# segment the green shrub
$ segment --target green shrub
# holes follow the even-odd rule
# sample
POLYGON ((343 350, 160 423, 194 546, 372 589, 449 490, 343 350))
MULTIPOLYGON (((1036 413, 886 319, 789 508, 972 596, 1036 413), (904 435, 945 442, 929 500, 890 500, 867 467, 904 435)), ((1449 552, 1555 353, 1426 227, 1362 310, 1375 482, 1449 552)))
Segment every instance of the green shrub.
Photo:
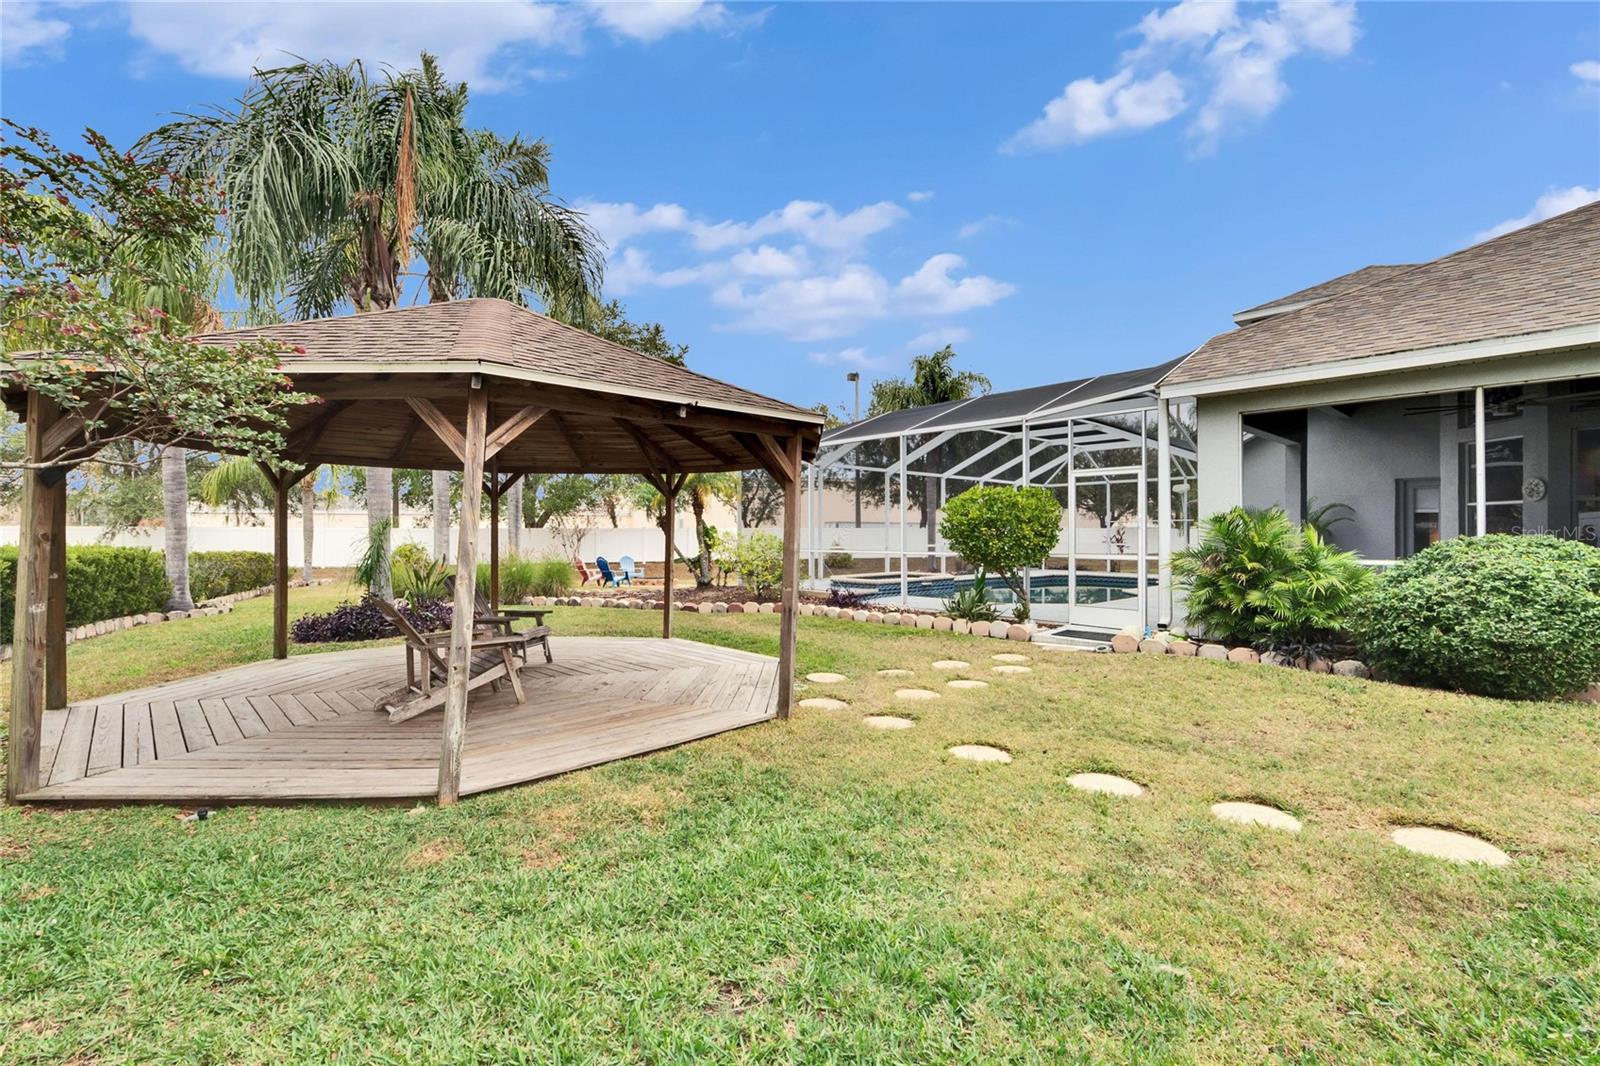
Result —
POLYGON ((428 552, 420 545, 411 541, 406 541, 396 545, 390 554, 391 566, 396 570, 406 566, 414 569, 425 569, 432 560, 428 552))
MULTIPOLYGON (((444 600, 446 593, 445 583, 451 572, 444 564, 429 558, 420 549, 416 552, 403 554, 397 549, 393 562, 392 583, 396 597, 410 604, 419 604, 444 600)), ((409 548, 415 545, 405 544, 400 548, 409 548)))
POLYGON ((262 587, 274 581, 274 558, 271 553, 248 551, 211 551, 207 552, 191 552, 189 557, 191 598, 197 602, 262 587))
MULTIPOLYGON (((69 546, 66 553, 67 623, 69 627, 101 620, 160 610, 170 595, 162 554, 148 549, 95 546, 69 546)), ((11 642, 15 610, 17 547, 0 547, 0 642, 11 642)))
POLYGON ((850 552, 842 550, 836 546, 831 550, 825 553, 823 557, 824 566, 830 571, 846 570, 854 564, 854 557, 850 552))
POLYGON ((1297 530, 1279 507, 1257 512, 1236 508, 1207 519, 1199 545, 1174 554, 1172 568, 1187 596, 1186 612, 1189 625, 1211 639, 1274 647, 1295 655, 1320 653, 1347 633, 1356 605, 1374 584, 1373 574, 1351 553, 1333 548, 1314 525, 1297 530))
POLYGON ((957 590, 954 595, 944 601, 944 611, 952 617, 972 622, 992 622, 1000 616, 998 606, 988 598, 984 575, 980 572, 976 576, 973 586, 957 590))
POLYGON ((571 563, 563 558, 551 556, 533 562, 533 572, 530 588, 530 594, 536 596, 558 596, 566 594, 577 585, 577 575, 571 563))
POLYGON ((733 546, 730 555, 731 569, 738 574, 743 584, 758 598, 782 581, 783 548, 781 539, 773 534, 756 531, 745 535, 733 546))
POLYGON ((1394 680, 1505 698, 1540 699, 1559 697, 1600 680, 1600 549, 1548 536, 1490 535, 1441 541, 1401 563, 1384 575, 1356 618, 1355 634, 1369 661, 1394 680))
POLYGON ((980 585, 986 574, 998 574, 1015 595, 1013 615, 1019 622, 1027 620, 1030 609, 1023 586, 1022 571, 1043 565, 1059 539, 1062 507, 1052 492, 1042 487, 1014 488, 992 486, 969 489, 946 503, 939 530, 952 549, 974 568, 980 585))
MULTIPOLYGON (((536 574, 536 563, 532 560, 517 555, 509 555, 501 558, 499 567, 500 587, 500 602, 516 604, 531 596, 536 574)), ((490 570, 487 562, 477 564, 476 585, 480 596, 488 596, 490 570)))

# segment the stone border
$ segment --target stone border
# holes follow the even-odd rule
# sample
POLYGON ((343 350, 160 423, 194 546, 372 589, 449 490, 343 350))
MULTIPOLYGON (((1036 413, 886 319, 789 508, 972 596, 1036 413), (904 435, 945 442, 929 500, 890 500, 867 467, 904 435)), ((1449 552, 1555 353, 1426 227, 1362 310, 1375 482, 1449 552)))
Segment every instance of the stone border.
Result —
POLYGON ((1262 653, 1245 646, 1230 646, 1220 643, 1205 643, 1182 639, 1174 639, 1165 633, 1142 639, 1124 631, 1110 640, 1110 649, 1113 653, 1167 655, 1303 669, 1311 672, 1367 679, 1378 679, 1366 664, 1354 658, 1332 661, 1319 658, 1294 658, 1272 651, 1262 653))
MULTIPOLYGON (((122 631, 144 625, 149 625, 195 617, 207 617, 231 613, 233 604, 273 594, 273 585, 267 585, 199 602, 191 611, 150 612, 90 622, 68 629, 66 633, 67 644, 122 631)), ((332 583, 334 578, 320 578, 309 582, 298 580, 290 582, 290 589, 332 583)), ((13 654, 12 645, 0 645, 0 662, 10 661, 13 654)))
MULTIPOLYGON (((802 602, 799 606, 800 617, 824 617, 872 624, 895 625, 939 632, 1024 642, 1035 640, 1034 626, 1002 621, 971 623, 942 614, 936 615, 911 612, 886 612, 823 606, 818 604, 802 602)), ((665 603, 660 599, 567 596, 563 597, 534 597, 528 602, 534 606, 567 606, 599 608, 664 610, 665 603)), ((676 603, 673 610, 685 613, 719 614, 776 613, 779 605, 771 602, 759 603, 753 601, 744 603, 676 603)))

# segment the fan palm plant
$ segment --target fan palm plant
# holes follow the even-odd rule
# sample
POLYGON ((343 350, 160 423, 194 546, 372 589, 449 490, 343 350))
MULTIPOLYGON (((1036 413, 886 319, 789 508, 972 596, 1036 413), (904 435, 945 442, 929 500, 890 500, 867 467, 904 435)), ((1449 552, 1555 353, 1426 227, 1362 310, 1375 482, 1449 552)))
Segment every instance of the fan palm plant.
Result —
POLYGON ((1190 627, 1213 639, 1256 645, 1269 637, 1258 607, 1258 597, 1291 572, 1297 541, 1296 530, 1283 511, 1277 508, 1259 512, 1238 508, 1213 516, 1205 524, 1199 544, 1172 555, 1172 570, 1187 591, 1186 611, 1190 627))
MULTIPOLYGON (((239 293, 261 313, 268 314, 286 294, 295 318, 324 317, 347 305, 361 312, 396 306, 415 251, 425 265, 425 287, 432 301, 475 295, 534 302, 569 320, 582 321, 596 303, 603 266, 603 246, 581 215, 550 195, 547 145, 466 127, 467 85, 444 80, 432 55, 422 54, 420 69, 371 77, 362 63, 303 62, 258 72, 236 108, 180 117, 148 135, 139 147, 174 169, 213 177, 226 210, 227 263, 239 293)), ((368 479, 381 484, 387 476, 374 468, 368 479)))
POLYGON ((236 524, 243 524, 245 517, 253 517, 257 508, 271 505, 273 489, 260 469, 253 461, 240 457, 228 457, 216 464, 201 478, 199 489, 200 499, 208 506, 231 513, 236 524))

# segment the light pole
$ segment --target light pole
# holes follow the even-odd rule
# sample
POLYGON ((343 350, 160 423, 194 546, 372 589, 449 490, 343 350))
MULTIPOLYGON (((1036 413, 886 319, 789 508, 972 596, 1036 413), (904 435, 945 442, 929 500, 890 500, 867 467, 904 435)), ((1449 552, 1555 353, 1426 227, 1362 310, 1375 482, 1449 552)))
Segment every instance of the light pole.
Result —
MULTIPOLYGON (((855 457, 854 482, 855 526, 858 530, 861 526, 861 499, 859 457, 855 457)), ((852 422, 860 422, 860 373, 855 371, 847 372, 847 381, 854 386, 854 408, 852 422)))

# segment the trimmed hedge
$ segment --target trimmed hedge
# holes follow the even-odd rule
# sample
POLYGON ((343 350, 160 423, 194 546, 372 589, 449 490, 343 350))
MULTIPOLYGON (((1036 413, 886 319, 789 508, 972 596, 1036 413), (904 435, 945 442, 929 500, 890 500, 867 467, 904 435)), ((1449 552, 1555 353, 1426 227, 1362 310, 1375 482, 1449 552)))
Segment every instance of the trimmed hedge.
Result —
MULTIPOLYGON (((160 610, 168 599, 171 589, 166 577, 162 554, 149 549, 96 546, 69 546, 66 553, 67 623, 68 628, 91 622, 160 610)), ((0 547, 0 642, 9 643, 12 639, 15 606, 17 547, 0 547)))
POLYGON ((1387 572, 1361 609, 1354 629, 1359 643, 1373 665, 1396 681, 1512 699, 1558 698, 1600 680, 1600 549, 1550 536, 1490 536, 1453 539, 1431 546, 1387 572))
POLYGON ((274 577, 274 558, 272 553, 249 551, 190 552, 190 587, 192 599, 197 602, 258 588, 271 584, 274 577))

